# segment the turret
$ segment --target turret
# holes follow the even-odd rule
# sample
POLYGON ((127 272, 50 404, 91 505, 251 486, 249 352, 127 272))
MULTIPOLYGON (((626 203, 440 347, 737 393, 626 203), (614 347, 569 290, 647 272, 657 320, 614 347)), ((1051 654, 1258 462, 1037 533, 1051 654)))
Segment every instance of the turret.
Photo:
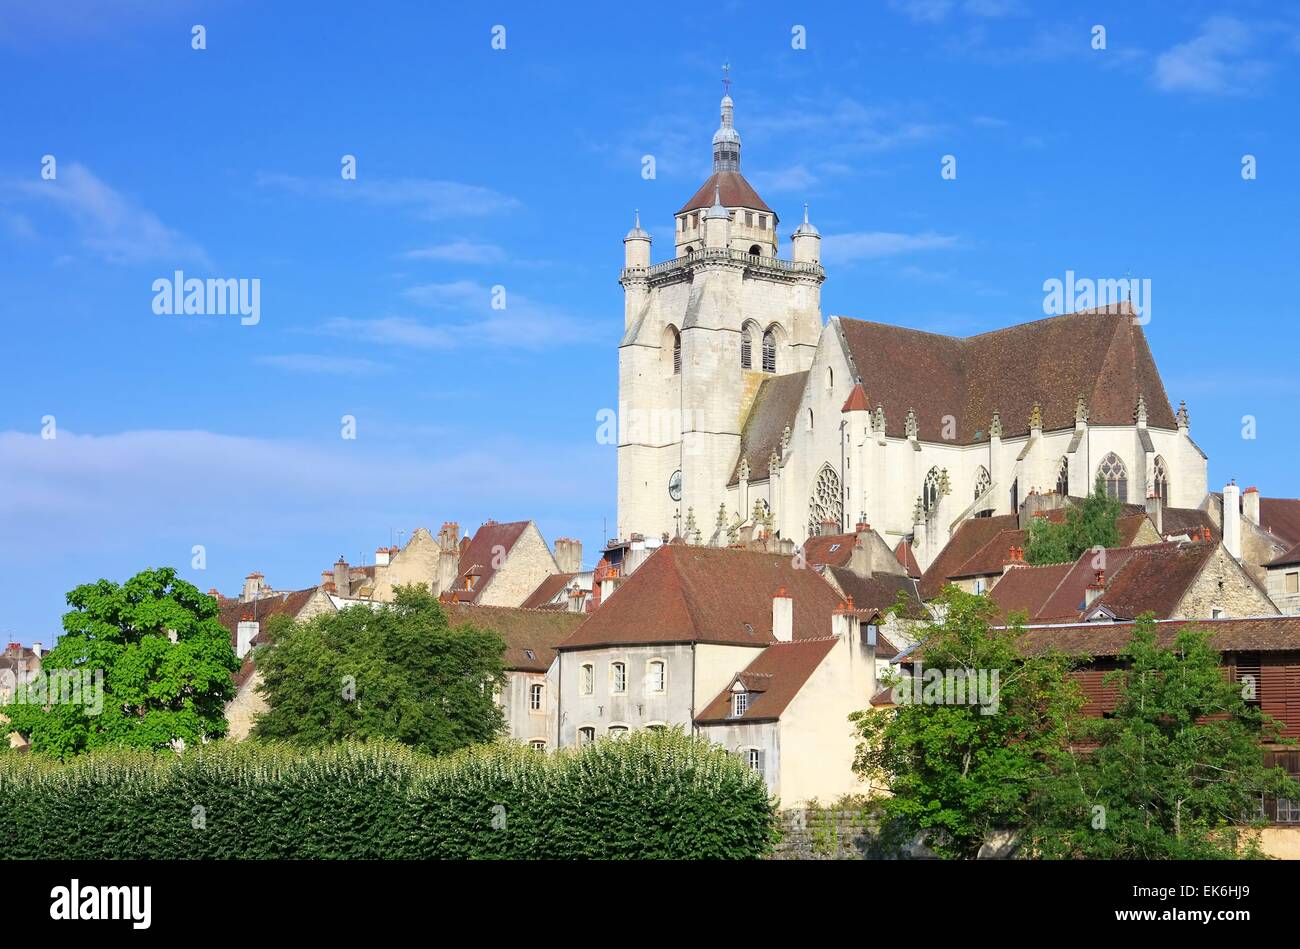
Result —
POLYGON ((638 317, 648 298, 647 272, 651 258, 651 236, 640 226, 639 208, 636 212, 634 225, 624 238, 625 252, 625 266, 620 281, 625 291, 625 329, 631 326, 638 317))
POLYGON ((803 222, 792 235, 792 246, 793 258, 796 262, 819 263, 820 257, 820 234, 816 227, 809 223, 808 206, 805 202, 804 209, 804 218, 803 222))
POLYGON ((721 204, 719 189, 715 187, 714 203, 705 214, 704 229, 704 247, 709 248, 726 249, 730 242, 731 219, 729 211, 721 204))

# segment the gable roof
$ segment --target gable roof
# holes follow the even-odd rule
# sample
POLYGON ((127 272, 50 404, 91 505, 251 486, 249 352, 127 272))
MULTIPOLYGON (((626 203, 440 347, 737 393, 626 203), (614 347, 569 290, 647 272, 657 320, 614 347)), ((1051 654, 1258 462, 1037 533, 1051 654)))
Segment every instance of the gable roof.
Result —
POLYGON ((1035 617, 1074 568, 1073 562, 1034 566, 1025 564, 1009 570, 989 591, 989 595, 998 608, 1000 621, 1004 623, 1013 612, 1022 612, 1029 618, 1035 617))
POLYGON ((727 548, 709 548, 676 543, 659 547, 559 646, 560 651, 616 644, 697 643, 761 646, 772 644, 772 596, 782 587, 793 598, 793 636, 796 640, 827 636, 840 596, 816 570, 796 567, 790 556, 727 548))
POLYGON ((899 541, 895 549, 895 555, 900 564, 903 565, 908 575, 914 579, 918 579, 923 575, 916 560, 910 543, 905 539, 899 541))
POLYGON ((1300 564, 1300 542, 1292 547, 1279 557, 1263 565, 1266 567, 1279 567, 1300 564))
POLYGON ((219 621, 230 633, 232 646, 237 646, 237 629, 243 615, 248 614, 260 624, 258 633, 253 640, 253 646, 262 643, 263 627, 267 620, 273 615, 285 615, 294 620, 317 591, 319 587, 311 587, 301 590, 273 595, 246 602, 239 599, 219 600, 219 621))
MULTIPOLYGON (((1180 630, 1190 627, 1211 631, 1210 643, 1215 649, 1226 652, 1251 652, 1300 651, 1300 616, 1270 616, 1264 617, 1230 619, 1160 620, 1156 622, 1157 643, 1166 647, 1172 643, 1180 630)), ((1117 623, 1089 623, 1032 627, 1027 629, 1020 641, 1021 648, 1027 655, 1053 650, 1067 654, 1106 657, 1119 655, 1130 642, 1136 624, 1131 622, 1117 623)))
POLYGON ((697 724, 716 723, 776 721, 837 643, 836 637, 828 637, 776 643, 767 647, 741 672, 731 679, 726 686, 696 717, 697 724), (748 707, 741 716, 730 716, 732 688, 737 679, 752 693, 748 707))
POLYGON ((1274 498, 1267 498, 1260 496, 1260 526, 1269 531, 1289 545, 1300 543, 1300 499, 1274 498))
POLYGON ((742 430, 740 447, 729 485, 738 484, 741 459, 748 459, 750 468, 750 481, 768 480, 770 455, 774 451, 780 452, 781 439, 787 425, 793 430, 795 418, 808 377, 808 370, 782 375, 770 376, 763 381, 754 397, 742 430))
POLYGON ((471 624, 480 629, 489 629, 498 633, 506 644, 503 662, 507 670, 542 673, 548 670, 556 655, 556 646, 572 633, 583 621, 585 615, 564 610, 548 610, 472 605, 456 603, 443 605, 452 629, 471 624))
POLYGON ((972 444, 985 440, 994 411, 1000 412, 1004 438, 1027 435, 1030 413, 1035 402, 1040 404, 1044 431, 1074 428, 1076 399, 1083 394, 1089 410, 1089 424, 1130 425, 1139 394, 1146 399, 1150 427, 1176 429, 1174 415, 1142 329, 1134 323, 1131 305, 1123 304, 1038 320, 967 338, 945 336, 892 325, 838 317, 838 324, 853 365, 874 401, 884 406, 888 435, 905 438, 905 421, 909 409, 915 410, 921 441, 952 442, 941 435, 945 415, 957 420, 956 444, 972 444))
POLYGON ((714 203, 716 187, 721 204, 729 209, 738 207, 773 213, 771 208, 766 204, 743 176, 737 171, 715 172, 705 181, 694 195, 676 214, 712 207, 714 203))
POLYGON ((1018 517, 1014 515, 1000 515, 996 516, 971 518, 962 522, 935 559, 923 573, 919 587, 922 597, 927 600, 935 598, 946 584, 949 576, 1001 531, 1018 529, 1018 517))
MULTIPOLYGON (((1010 562, 1010 547, 1025 548, 1028 541, 1028 531, 1016 529, 1012 530, 1003 529, 949 575, 949 579, 960 579, 1001 574, 1006 564, 1010 562)), ((1116 520, 1116 528, 1119 535, 1118 547, 1130 547, 1149 518, 1145 513, 1119 516, 1116 520)), ((1060 508, 1048 512, 1048 519, 1055 523, 1065 522, 1066 509, 1060 508)))
POLYGON ((545 577, 538 586, 524 601, 520 606, 526 609, 567 609, 567 605, 553 605, 552 602, 556 596, 563 592, 568 583, 578 574, 575 573, 557 573, 545 577))
POLYGON ((459 573, 456 582, 448 592, 449 598, 457 602, 476 603, 490 583, 497 570, 500 550, 504 550, 507 556, 529 525, 529 521, 501 523, 489 519, 477 530, 472 539, 466 538, 469 543, 462 543, 458 567, 459 573), (465 589, 465 580, 471 573, 479 578, 472 589, 465 589))
POLYGON ((929 619, 929 613, 922 603, 913 580, 905 575, 876 573, 868 579, 844 567, 827 566, 826 570, 846 597, 852 597, 854 609, 883 612, 895 604, 900 593, 905 594, 908 604, 901 616, 908 619, 929 619))

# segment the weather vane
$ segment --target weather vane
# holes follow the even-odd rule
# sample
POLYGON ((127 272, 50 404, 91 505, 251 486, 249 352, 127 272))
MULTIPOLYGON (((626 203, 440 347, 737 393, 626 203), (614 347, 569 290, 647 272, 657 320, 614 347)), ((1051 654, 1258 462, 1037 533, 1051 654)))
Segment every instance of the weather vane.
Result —
POLYGON ((730 83, 729 74, 730 67, 729 63, 724 63, 722 67, 724 73, 724 77, 722 81, 724 86, 724 95, 729 95, 729 87, 730 83))

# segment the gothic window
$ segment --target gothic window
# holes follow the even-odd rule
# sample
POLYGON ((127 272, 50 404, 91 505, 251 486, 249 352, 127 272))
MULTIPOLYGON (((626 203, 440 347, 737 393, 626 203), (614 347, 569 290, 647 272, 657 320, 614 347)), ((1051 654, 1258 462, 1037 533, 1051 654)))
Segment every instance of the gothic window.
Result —
POLYGON ((681 374, 681 342, 680 333, 674 330, 673 337, 673 375, 681 374))
POLYGON ((1060 460, 1056 482, 1056 492, 1058 495, 1065 496, 1069 494, 1069 468, 1068 459, 1064 457, 1060 460))
POLYGON ((775 336, 770 329, 763 334, 762 341, 762 368, 763 372, 776 373, 776 355, 775 336))
POLYGON ((1122 460, 1115 453, 1111 452, 1104 457, 1098 469, 1098 474, 1104 481, 1107 495, 1122 502, 1127 501, 1127 470, 1122 460))
POLYGON ((1012 482, 1010 493, 1010 504, 1012 512, 1018 512, 1019 508, 1019 499, 1018 478, 1012 482))
POLYGON ((1153 492, 1165 504, 1169 504, 1169 483, 1166 463, 1162 456, 1157 456, 1154 463, 1154 471, 1153 492))
POLYGON ((991 478, 986 468, 980 466, 977 471, 973 496, 973 500, 978 500, 991 486, 991 478))
POLYGON ((814 427, 814 417, 813 410, 809 407, 807 415, 807 427, 808 431, 812 431, 814 427))
POLYGON ((927 474, 923 484, 922 497, 922 506, 924 511, 927 515, 937 509, 939 498, 940 475, 937 467, 932 467, 927 474))
POLYGON ((740 348, 742 369, 752 369, 752 335, 750 327, 747 325, 742 327, 740 348))
POLYGON ((833 391, 834 387, 834 374, 833 367, 828 367, 827 372, 827 387, 828 391, 833 391))
POLYGON ((809 502, 809 536, 816 536, 820 534, 823 522, 832 521, 838 527, 842 522, 843 504, 840 479, 834 469, 827 463, 822 468, 817 476, 809 502))

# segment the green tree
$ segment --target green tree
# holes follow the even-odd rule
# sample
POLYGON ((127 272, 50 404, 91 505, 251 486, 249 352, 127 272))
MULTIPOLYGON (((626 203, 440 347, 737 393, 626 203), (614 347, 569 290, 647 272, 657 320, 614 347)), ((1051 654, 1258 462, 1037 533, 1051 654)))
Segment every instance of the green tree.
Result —
POLYGON ((1243 697, 1243 685, 1224 678, 1219 654, 1210 646, 1208 631, 1184 627, 1169 648, 1158 645, 1154 621, 1149 613, 1139 620, 1125 655, 1127 668, 1108 675, 1120 688, 1118 705, 1110 718, 1085 720, 1080 737, 1097 742, 1095 750, 1077 752, 1064 759, 1057 780, 1045 783, 1035 795, 1026 840, 1038 856, 1063 858, 1158 859, 1227 858, 1258 855, 1250 825, 1256 821, 1261 795, 1300 797, 1300 786, 1280 768, 1265 768, 1260 741, 1278 736, 1277 726, 1243 697))
POLYGON ((1025 555, 1027 562, 1034 565, 1069 562, 1076 560, 1081 553, 1095 547, 1111 548, 1119 545, 1120 537, 1117 522, 1124 510, 1121 502, 1107 495, 1104 480, 1099 476, 1090 495, 1079 504, 1068 508, 1064 522, 1052 522, 1045 518, 1035 518, 1029 527, 1025 555))
POLYGON ((270 642, 258 648, 254 656, 263 680, 260 689, 270 707, 253 726, 254 737, 285 740, 304 747, 349 739, 388 738, 435 755, 500 737, 505 718, 492 693, 506 683, 502 661, 505 645, 497 633, 467 625, 452 629, 439 603, 425 588, 400 586, 395 592, 395 602, 376 609, 361 604, 302 623, 270 628, 270 642))
POLYGON ((217 602, 167 568, 142 571, 121 585, 107 580, 79 586, 66 595, 72 609, 63 616, 64 634, 43 658, 42 675, 22 700, 4 708, 10 727, 30 742, 32 751, 65 758, 109 744, 161 750, 178 738, 189 744, 225 735, 224 704, 235 693, 230 674, 239 667, 227 630, 219 624, 217 602))
POLYGON ((1052 775, 1065 751, 1069 729, 1083 702, 1077 686, 1069 677, 1070 662, 1059 655, 1022 656, 1016 642, 1023 629, 1018 623, 1007 629, 990 628, 996 609, 989 599, 948 586, 938 599, 943 620, 923 627, 920 673, 924 687, 914 701, 904 701, 891 710, 867 710, 851 716, 860 736, 854 769, 875 786, 891 792, 882 805, 894 844, 923 831, 929 848, 945 858, 973 858, 990 834, 1022 825, 1031 791, 1052 775), (984 676, 978 702, 958 702, 959 694, 946 688, 947 681, 957 682, 967 669, 984 676), (932 688, 938 675, 944 684, 937 690, 932 688))

